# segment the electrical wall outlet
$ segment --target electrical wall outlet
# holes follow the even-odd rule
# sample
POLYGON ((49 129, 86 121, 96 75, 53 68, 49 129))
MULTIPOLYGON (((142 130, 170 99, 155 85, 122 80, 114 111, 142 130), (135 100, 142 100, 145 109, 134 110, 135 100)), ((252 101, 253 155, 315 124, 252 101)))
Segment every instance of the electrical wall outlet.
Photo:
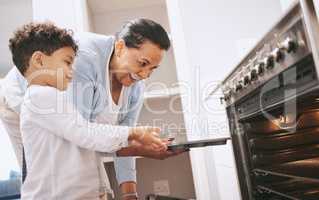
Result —
POLYGON ((155 194, 160 195, 170 195, 170 190, 168 180, 157 180, 159 181, 154 181, 153 185, 154 191, 155 194))

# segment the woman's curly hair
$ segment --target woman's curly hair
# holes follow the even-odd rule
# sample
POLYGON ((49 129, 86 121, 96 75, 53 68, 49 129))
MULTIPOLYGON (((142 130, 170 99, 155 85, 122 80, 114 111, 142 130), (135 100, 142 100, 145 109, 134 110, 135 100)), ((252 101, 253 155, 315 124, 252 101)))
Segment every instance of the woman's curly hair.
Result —
POLYGON ((51 22, 37 23, 32 22, 24 25, 15 31, 13 37, 9 39, 9 47, 11 51, 12 55, 13 62, 21 73, 24 74, 28 67, 30 58, 35 51, 41 51, 47 55, 51 55, 55 51, 61 48, 66 47, 70 47, 77 53, 78 47, 73 37, 73 32, 70 30, 60 28, 56 26, 51 22))

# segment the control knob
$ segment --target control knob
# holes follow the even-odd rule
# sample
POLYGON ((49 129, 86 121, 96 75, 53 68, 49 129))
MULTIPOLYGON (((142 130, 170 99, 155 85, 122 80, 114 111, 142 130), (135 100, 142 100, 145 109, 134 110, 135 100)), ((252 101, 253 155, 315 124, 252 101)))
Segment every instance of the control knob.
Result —
POLYGON ((276 62, 280 62, 284 57, 284 55, 281 49, 279 48, 275 48, 271 53, 271 55, 276 62))
POLYGON ((294 52, 296 51, 298 47, 298 43, 291 38, 289 37, 287 38, 282 42, 280 46, 281 46, 281 48, 285 50, 289 53, 294 52))
POLYGON ((258 78, 257 69, 253 68, 250 73, 250 77, 251 81, 253 81, 257 79, 258 78))
POLYGON ((273 54, 272 56, 271 54, 267 56, 264 60, 264 62, 265 66, 268 70, 273 68, 275 63, 274 64, 274 59, 273 54))
POLYGON ((265 63, 263 62, 259 62, 255 67, 256 71, 257 69, 257 74, 260 75, 262 75, 264 73, 265 69, 265 63))
POLYGON ((249 84, 250 82, 250 76, 249 75, 245 75, 243 79, 243 83, 245 86, 249 84))
POLYGON ((230 90, 224 93, 224 100, 226 101, 230 100, 231 96, 231 91, 230 90))
POLYGON ((235 91, 237 92, 241 90, 243 87, 242 83, 241 82, 241 81, 237 83, 235 87, 235 91))

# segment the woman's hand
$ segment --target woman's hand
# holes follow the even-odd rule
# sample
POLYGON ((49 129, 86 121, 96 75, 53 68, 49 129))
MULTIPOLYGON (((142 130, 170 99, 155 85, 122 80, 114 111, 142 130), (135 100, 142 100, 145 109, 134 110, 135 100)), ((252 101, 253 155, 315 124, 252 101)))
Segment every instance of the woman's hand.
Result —
POLYGON ((140 156, 155 159, 163 160, 170 157, 175 156, 188 151, 188 150, 167 151, 167 145, 173 141, 169 139, 160 139, 159 136, 160 129, 152 127, 135 127, 131 129, 129 140, 129 146, 122 149, 116 152, 118 156, 140 156))
MULTIPOLYGON (((173 151, 163 150, 157 150, 152 148, 148 146, 144 146, 138 143, 135 143, 131 146, 135 148, 135 152, 137 156, 140 156, 154 159, 163 160, 168 158, 174 156, 181 154, 185 152, 187 152, 190 150, 183 150, 185 149, 173 151)), ((171 143, 171 141, 167 139, 163 139, 162 142, 163 142, 167 145, 171 143)))
POLYGON ((160 129, 156 127, 140 126, 142 127, 137 127, 131 128, 130 132, 129 139, 130 144, 138 143, 143 146, 146 147, 147 147, 156 151, 166 151, 167 149, 167 143, 159 138, 160 129))
MULTIPOLYGON (((151 147, 153 146, 146 145, 146 146, 136 141, 132 141, 134 142, 131 142, 129 147, 123 148, 121 150, 117 151, 117 156, 140 156, 154 159, 163 160, 168 158, 174 156, 181 154, 185 152, 187 152, 190 150, 184 150, 170 151, 163 149, 163 150, 156 148, 151 147)), ((171 143, 171 140, 165 139, 160 140, 167 145, 171 143)))

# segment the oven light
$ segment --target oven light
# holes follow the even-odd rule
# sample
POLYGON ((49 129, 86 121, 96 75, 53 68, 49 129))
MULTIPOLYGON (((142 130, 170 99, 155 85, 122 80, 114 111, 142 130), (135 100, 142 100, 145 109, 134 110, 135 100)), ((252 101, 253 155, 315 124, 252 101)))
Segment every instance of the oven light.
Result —
POLYGON ((277 119, 274 119, 271 121, 273 125, 274 124, 276 127, 280 127, 280 126, 284 121, 283 122, 284 118, 283 120, 281 117, 277 119))
POLYGON ((314 99, 317 101, 319 101, 319 97, 318 97, 314 99))
POLYGON ((285 115, 280 115, 277 119, 273 119, 272 122, 272 123, 278 127, 285 128, 289 128, 286 126, 293 127, 297 125, 296 116, 292 114, 287 114, 285 115))
POLYGON ((281 124, 286 123, 287 120, 286 116, 282 115, 280 115, 277 119, 273 119, 272 122, 277 125, 277 126, 281 124))

